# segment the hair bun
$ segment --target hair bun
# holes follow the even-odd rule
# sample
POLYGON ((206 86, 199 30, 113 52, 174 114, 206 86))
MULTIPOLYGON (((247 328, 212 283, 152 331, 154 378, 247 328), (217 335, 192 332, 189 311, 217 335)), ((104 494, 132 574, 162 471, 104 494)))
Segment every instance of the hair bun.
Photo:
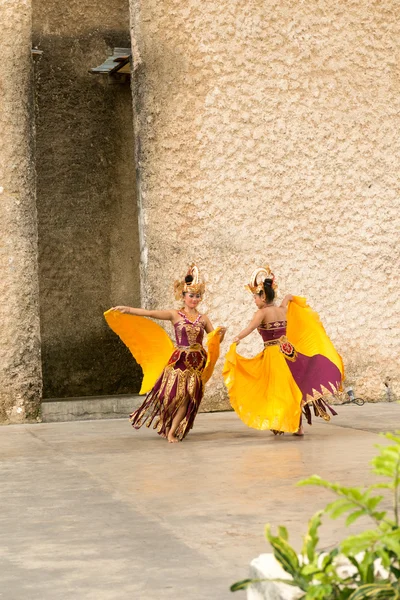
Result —
POLYGON ((269 278, 267 278, 264 280, 264 284, 268 286, 271 286, 272 288, 273 279, 269 278))
POLYGON ((193 277, 192 275, 189 275, 185 276, 185 283, 187 284, 191 284, 193 281, 193 277))

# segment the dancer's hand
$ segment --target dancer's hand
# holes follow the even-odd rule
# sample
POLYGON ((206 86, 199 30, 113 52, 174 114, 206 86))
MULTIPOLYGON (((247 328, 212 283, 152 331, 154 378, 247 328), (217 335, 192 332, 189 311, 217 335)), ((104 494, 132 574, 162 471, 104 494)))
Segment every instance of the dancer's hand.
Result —
POLYGON ((219 327, 219 331, 218 331, 220 338, 220 342, 222 342, 225 336, 226 331, 226 327, 219 327))
POLYGON ((131 310, 130 307, 124 306, 115 306, 117 307, 112 307, 111 310, 119 312, 126 314, 131 314, 131 310))
POLYGON ((237 345, 239 344, 241 340, 240 339, 237 335, 233 340, 232 344, 233 343, 235 343, 237 345))

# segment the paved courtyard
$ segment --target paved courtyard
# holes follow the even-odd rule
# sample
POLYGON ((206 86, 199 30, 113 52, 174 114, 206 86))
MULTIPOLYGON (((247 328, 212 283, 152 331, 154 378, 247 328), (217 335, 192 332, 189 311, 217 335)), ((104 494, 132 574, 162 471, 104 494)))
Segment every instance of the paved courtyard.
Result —
MULTIPOLYGON (((264 523, 285 524, 298 545, 309 517, 332 496, 318 488, 295 488, 295 482, 314 473, 348 484, 361 484, 373 481, 368 464, 375 451, 379 431, 400 429, 400 405, 392 403, 339 407, 340 415, 328 424, 319 422, 307 429, 304 439, 286 435, 275 439, 271 434, 247 429, 233 413, 200 414, 192 432, 183 444, 169 445, 150 430, 133 431, 126 420, 112 420, 9 426, 0 428, 0 598, 6 600, 170 600, 218 600, 244 598, 244 593, 230 594, 230 583, 247 576, 249 560, 268 549, 263 536, 264 523)), ((327 547, 339 540, 343 532, 341 521, 326 521, 321 536, 321 547, 327 547)), ((363 527, 360 521, 352 530, 363 527)))

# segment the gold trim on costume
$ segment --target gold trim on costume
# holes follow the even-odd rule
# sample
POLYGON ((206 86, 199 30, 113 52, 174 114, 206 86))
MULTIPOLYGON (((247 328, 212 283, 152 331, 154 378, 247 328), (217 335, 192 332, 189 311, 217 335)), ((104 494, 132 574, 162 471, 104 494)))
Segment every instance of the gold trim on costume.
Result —
POLYGON ((283 321, 279 321, 263 323, 258 327, 259 329, 268 330, 275 329, 286 328, 287 323, 284 319, 283 321))

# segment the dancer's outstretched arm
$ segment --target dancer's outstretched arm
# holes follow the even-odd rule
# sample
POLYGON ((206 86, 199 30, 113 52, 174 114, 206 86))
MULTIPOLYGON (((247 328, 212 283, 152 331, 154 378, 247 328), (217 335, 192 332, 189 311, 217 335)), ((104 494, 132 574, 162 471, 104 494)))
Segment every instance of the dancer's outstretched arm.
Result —
POLYGON ((149 317, 160 320, 168 320, 172 321, 174 317, 172 310, 150 310, 125 306, 117 306, 110 309, 126 314, 131 314, 137 316, 142 316, 149 317))
POLYGON ((253 331, 262 323, 264 316, 264 315, 263 311, 259 310, 254 314, 254 315, 249 325, 243 330, 233 339, 233 343, 234 343, 238 344, 240 341, 246 337, 253 331))

